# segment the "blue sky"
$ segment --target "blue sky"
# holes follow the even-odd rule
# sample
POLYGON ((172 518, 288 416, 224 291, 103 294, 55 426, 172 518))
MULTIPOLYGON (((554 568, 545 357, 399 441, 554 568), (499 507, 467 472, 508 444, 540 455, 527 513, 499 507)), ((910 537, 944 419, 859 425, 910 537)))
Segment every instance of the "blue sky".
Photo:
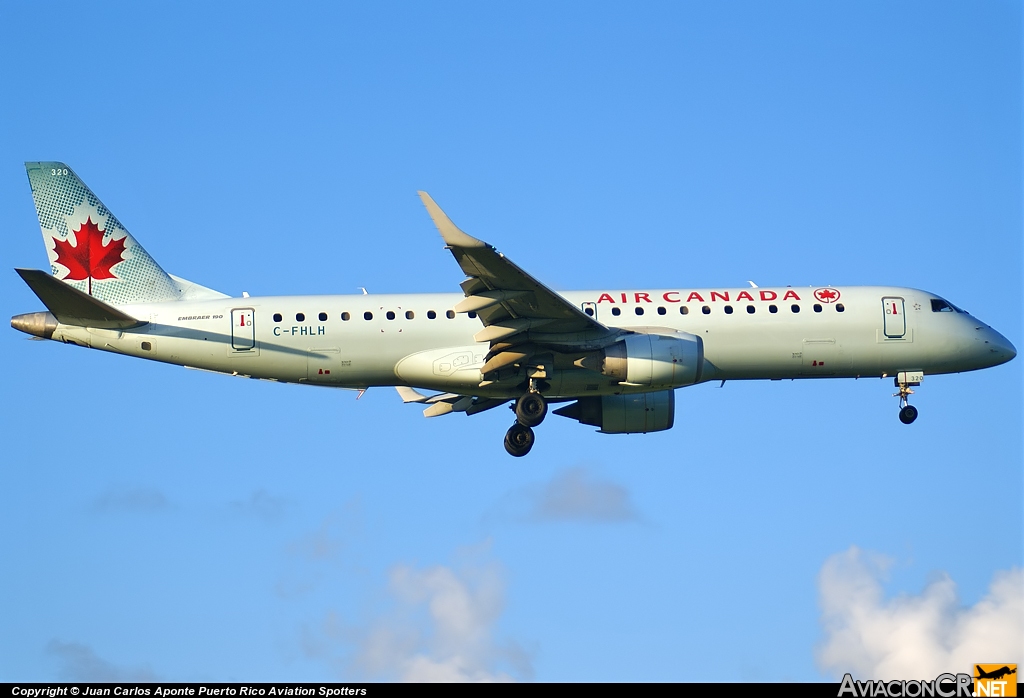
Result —
MULTIPOLYGON (((427 420, 385 388, 365 394, 238 380, 43 342, 0 332, 3 372, 0 538, 0 680, 301 680, 439 678, 567 680, 824 680, 849 667, 864 673, 890 671, 888 639, 917 628, 975 628, 906 642, 920 671, 960 669, 973 632, 1023 661, 1021 361, 974 374, 928 377, 915 397, 922 417, 909 429, 898 422, 891 383, 877 380, 704 385, 678 391, 675 429, 644 436, 605 436, 569 420, 547 419, 531 456, 515 461, 502 451, 505 411, 427 420), (874 619, 857 647, 855 617, 874 619)), ((463 229, 494 244, 531 273, 558 289, 889 283, 928 289, 969 310, 1022 346, 1021 9, 1017 3, 722 3, 313 4, 289 7, 260 3, 5 3, 0 8, 0 199, 6 233, 0 241, 0 296, 7 316, 41 308, 11 268, 46 264, 22 162, 53 159, 69 163, 167 271, 232 294, 454 291, 462 278, 414 194, 427 189, 463 229)))

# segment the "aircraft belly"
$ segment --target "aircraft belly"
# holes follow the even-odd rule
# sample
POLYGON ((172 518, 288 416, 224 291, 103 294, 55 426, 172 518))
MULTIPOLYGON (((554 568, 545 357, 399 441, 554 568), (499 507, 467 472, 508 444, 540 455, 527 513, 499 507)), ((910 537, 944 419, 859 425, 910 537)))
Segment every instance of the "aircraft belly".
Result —
POLYGON ((710 331, 704 334, 705 359, 714 368, 705 378, 711 380, 770 379, 822 377, 852 377, 864 375, 880 375, 882 362, 881 352, 874 342, 873 329, 863 328, 847 328, 840 332, 833 329, 795 326, 776 332, 736 332, 710 331))
POLYGON ((715 368, 711 379, 754 379, 796 377, 801 374, 803 342, 799 334, 761 333, 754 335, 720 331, 710 331, 703 335, 705 360, 715 368))

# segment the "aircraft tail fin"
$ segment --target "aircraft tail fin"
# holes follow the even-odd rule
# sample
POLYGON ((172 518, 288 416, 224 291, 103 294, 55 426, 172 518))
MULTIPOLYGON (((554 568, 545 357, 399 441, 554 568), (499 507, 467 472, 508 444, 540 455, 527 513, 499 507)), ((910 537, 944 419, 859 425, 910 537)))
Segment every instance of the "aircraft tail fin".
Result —
POLYGON ((126 329, 147 324, 67 284, 40 270, 16 269, 16 271, 52 314, 59 323, 105 329, 126 329))
POLYGON ((117 305, 178 300, 182 294, 182 287, 168 275, 70 168, 60 162, 26 162, 26 168, 44 241, 49 258, 52 276, 87 295, 109 304, 117 305))

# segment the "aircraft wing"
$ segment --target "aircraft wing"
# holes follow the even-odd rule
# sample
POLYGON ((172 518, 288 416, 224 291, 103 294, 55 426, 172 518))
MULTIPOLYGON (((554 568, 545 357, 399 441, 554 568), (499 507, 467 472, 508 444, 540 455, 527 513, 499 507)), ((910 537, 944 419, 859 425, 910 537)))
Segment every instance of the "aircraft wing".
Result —
POLYGON ((588 315, 523 270, 490 245, 463 232, 454 224, 426 192, 420 191, 419 195, 449 249, 468 278, 461 285, 466 297, 455 308, 456 312, 476 312, 485 327, 474 336, 477 342, 489 341, 492 349, 482 370, 485 375, 515 363, 528 362, 530 357, 552 351, 567 352, 587 352, 608 345, 621 335, 621 331, 609 328, 588 315))

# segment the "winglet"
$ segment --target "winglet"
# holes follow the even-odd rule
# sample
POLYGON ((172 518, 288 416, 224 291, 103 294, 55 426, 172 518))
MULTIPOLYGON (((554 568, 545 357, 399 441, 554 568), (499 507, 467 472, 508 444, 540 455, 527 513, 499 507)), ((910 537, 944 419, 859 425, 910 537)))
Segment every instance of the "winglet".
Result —
POLYGON ((417 191, 430 216, 445 242, 449 247, 487 247, 486 243, 466 234, 457 227, 427 193, 423 191, 417 191))

